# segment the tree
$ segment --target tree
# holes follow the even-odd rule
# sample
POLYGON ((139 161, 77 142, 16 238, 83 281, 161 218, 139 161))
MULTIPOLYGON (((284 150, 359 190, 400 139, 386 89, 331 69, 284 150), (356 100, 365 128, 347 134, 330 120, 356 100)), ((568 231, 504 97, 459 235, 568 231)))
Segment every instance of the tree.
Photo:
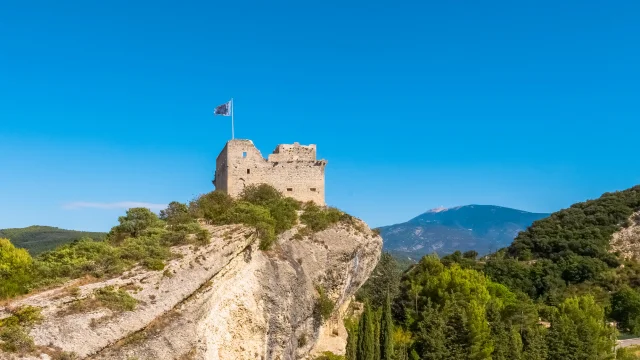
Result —
POLYGON ((470 250, 465 252, 462 254, 462 257, 466 259, 470 259, 475 260, 477 257, 478 256, 478 252, 474 250, 470 250))
POLYGON ((31 280, 31 268, 33 261, 28 252, 24 249, 15 248, 13 244, 7 239, 0 239, 0 299, 22 294, 28 291, 31 280))
POLYGON ((469 359, 474 360, 482 360, 491 359, 491 355, 493 351, 493 343, 491 339, 489 325, 486 318, 485 309, 483 305, 474 299, 469 302, 467 311, 468 317, 468 325, 470 336, 470 348, 469 359))
POLYGON ((538 324, 534 324, 533 326, 525 328, 522 335, 523 347, 523 360, 547 360, 547 344, 546 339, 547 329, 538 324))
POLYGON ((358 336, 358 324, 354 321, 345 321, 345 325, 348 335, 347 342, 346 346, 345 355, 346 360, 357 360, 358 336))
POLYGON ((547 338, 548 340, 549 360, 557 360, 602 359, 612 355, 615 342, 615 329, 606 323, 604 317, 604 309, 596 303, 593 297, 589 295, 567 299, 558 306, 557 313, 553 314, 550 331, 547 338))
POLYGON ((449 359, 450 352, 447 348, 448 341, 446 334, 446 321, 442 313, 428 300, 424 310, 421 315, 421 320, 418 324, 418 329, 416 333, 416 350, 423 360, 444 360, 449 359))
POLYGON ((174 201, 168 204, 166 209, 160 211, 159 217, 161 220, 165 220, 170 227, 174 227, 177 225, 190 223, 195 221, 190 215, 187 205, 179 202, 174 201))
POLYGON ((408 351, 413 342, 412 335, 409 331, 405 331, 402 327, 395 327, 393 335, 393 341, 395 353, 395 360, 409 360, 409 353, 408 351))
POLYGON ((627 286, 625 286, 614 294, 611 299, 611 317, 617 321, 620 329, 627 331, 636 335, 640 335, 640 293, 627 286))
POLYGON ((392 336, 393 332, 393 323, 391 313, 391 305, 390 296, 388 292, 387 293, 385 303, 382 309, 381 323, 380 328, 380 360, 392 360, 393 350, 392 336))
POLYGON ((150 228, 157 227, 161 227, 163 224, 156 214, 145 208, 139 207, 137 208, 131 208, 127 210, 126 215, 118 218, 119 224, 120 225, 113 227, 109 235, 109 239, 117 243, 123 240, 127 237, 137 237, 143 234, 144 231, 150 228))
POLYGON ((382 307, 385 303, 387 293, 392 300, 396 298, 399 292, 399 287, 401 275, 400 268, 395 258, 390 254, 385 252, 381 256, 379 261, 368 279, 358 292, 357 295, 360 300, 369 299, 370 303, 373 307, 382 307))
POLYGON ((368 302, 365 302, 364 310, 361 316, 358 328, 358 343, 356 359, 359 360, 375 360, 375 355, 374 344, 375 340, 374 333, 373 315, 368 302))

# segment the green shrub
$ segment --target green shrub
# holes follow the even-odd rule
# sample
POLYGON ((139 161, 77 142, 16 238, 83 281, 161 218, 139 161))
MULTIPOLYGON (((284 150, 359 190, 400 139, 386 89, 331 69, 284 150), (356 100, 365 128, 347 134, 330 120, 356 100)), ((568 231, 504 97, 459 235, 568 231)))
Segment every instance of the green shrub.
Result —
POLYGON ((34 350, 35 347, 33 339, 29 336, 28 332, 21 326, 14 325, 0 328, 0 340, 2 340, 0 347, 5 351, 19 353, 27 353, 34 350))
POLYGON ((121 257, 134 263, 142 261, 144 265, 153 270, 159 270, 157 264, 170 257, 171 255, 170 249, 162 243, 160 236, 143 236, 135 238, 127 238, 121 246, 122 255, 121 257))
POLYGON ((344 360, 346 359, 345 356, 339 355, 337 355, 329 351, 324 351, 326 352, 322 352, 320 356, 316 357, 315 360, 344 360))
POLYGON ((195 219, 190 214, 188 206, 185 204, 174 201, 168 204, 166 209, 160 211, 159 219, 166 221, 167 225, 172 229, 176 227, 186 225, 195 222, 195 219))
POLYGON ((208 230, 204 229, 200 229, 196 234, 196 244, 201 245, 206 245, 210 243, 211 239, 211 235, 208 230))
POLYGON ((278 190, 271 186, 267 184, 261 184, 257 185, 250 185, 246 186, 240 196, 240 199, 253 204, 267 207, 271 203, 279 200, 283 198, 282 194, 278 190))
POLYGON ((297 212, 300 208, 300 204, 298 201, 291 198, 281 198, 281 199, 273 201, 267 204, 269 210, 271 215, 275 221, 275 232, 278 234, 290 229, 296 224, 298 219, 297 212))
POLYGON ((234 202, 230 196, 223 192, 217 190, 212 192, 202 195, 189 204, 189 210, 192 216, 196 218, 203 218, 208 222, 214 224, 225 224, 221 221, 229 209, 233 206, 234 202))
POLYGON ((119 249, 103 241, 95 241, 88 238, 84 238, 71 244, 64 245, 55 250, 44 253, 37 257, 34 265, 36 274, 42 279, 62 278, 60 279, 75 278, 86 274, 90 274, 97 277, 108 275, 118 274, 124 270, 125 265, 121 260, 121 253, 119 249))
POLYGON ((300 218, 303 223, 314 232, 318 232, 324 230, 343 219, 345 214, 336 208, 322 208, 312 202, 309 202, 304 205, 304 212, 300 218))
POLYGON ((297 344, 299 348, 306 346, 308 342, 307 339, 306 334, 302 334, 297 340, 297 344))
POLYGON ((138 301, 134 298, 126 291, 123 289, 116 289, 112 286, 109 286, 97 289, 94 292, 95 299, 99 301, 101 305, 114 311, 132 311, 136 308, 138 301))
POLYGON ((128 237, 137 237, 145 234, 147 230, 154 228, 164 228, 164 221, 160 220, 157 215, 146 208, 132 208, 127 210, 126 215, 118 218, 119 224, 113 228, 111 230, 107 238, 111 242, 116 244, 128 237))
POLYGON ((316 304, 316 312, 320 315, 322 320, 325 321, 330 317, 334 309, 335 305, 333 301, 331 301, 323 287, 317 286, 317 290, 319 294, 316 304))
POLYGON ((79 359, 79 357, 76 353, 72 352, 64 352, 62 351, 57 353, 52 356, 52 360, 74 360, 79 359))

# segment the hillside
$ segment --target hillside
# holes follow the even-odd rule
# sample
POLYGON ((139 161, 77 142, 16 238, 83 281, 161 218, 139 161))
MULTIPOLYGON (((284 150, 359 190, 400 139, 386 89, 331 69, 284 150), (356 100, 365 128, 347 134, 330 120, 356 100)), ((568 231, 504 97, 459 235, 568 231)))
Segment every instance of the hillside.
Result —
POLYGON ((52 250, 61 245, 72 242, 84 237, 88 237, 97 240, 104 240, 106 233, 99 232, 87 232, 61 229, 54 227, 36 225, 23 228, 18 228, 0 229, 0 238, 5 238, 10 239, 13 244, 18 247, 27 249, 32 255, 36 255, 45 251, 52 250))
POLYGON ((458 250, 463 251, 474 250, 483 255, 509 245, 520 231, 524 230, 535 221, 548 216, 548 214, 534 213, 492 205, 469 205, 446 209, 434 209, 420 215, 404 223, 381 227, 380 231, 384 241, 384 249, 393 253, 397 256, 404 254, 417 259, 423 255, 435 252, 441 255, 448 254, 458 250))
MULTIPOLYGON (((222 359, 301 359, 309 353, 330 350, 337 352, 344 351, 346 332, 341 319, 351 297, 373 269, 380 255, 381 239, 359 221, 352 224, 341 223, 309 236, 299 238, 294 235, 304 233, 304 226, 296 226, 277 238, 277 251, 261 252, 255 230, 239 225, 203 226, 211 236, 207 245, 196 247, 189 245, 172 247, 171 252, 176 255, 159 271, 136 266, 121 276, 87 284, 77 281, 9 303, 4 310, 33 306, 39 309, 43 318, 27 330, 36 345, 29 358, 34 360, 39 352, 53 354, 55 359, 72 358, 115 359, 192 359, 199 358, 222 359), (318 313, 318 299, 331 303, 331 307, 318 313)), ((0 319, 11 313, 0 312, 0 319)), ((9 355, 0 351, 0 359, 9 355)))
MULTIPOLYGON (((554 213, 544 219, 535 222, 525 231, 521 232, 510 246, 493 255, 484 268, 485 273, 495 280, 527 294, 534 299, 544 301, 549 304, 554 304, 571 295, 588 293, 593 295, 603 304, 607 305, 614 298, 616 293, 629 287, 638 289, 640 282, 640 265, 637 261, 638 249, 635 245, 637 229, 640 224, 640 185, 626 190, 603 194, 600 198, 575 204, 568 208, 554 213)), ((639 311, 637 331, 640 335, 640 313, 639 311)))
POLYGON ((366 280, 380 258, 383 239, 363 222, 335 208, 326 208, 285 197, 269 185, 247 186, 238 200, 218 191, 202 195, 188 204, 172 202, 158 215, 145 208, 130 208, 103 241, 82 240, 66 244, 34 257, 5 238, 0 241, 0 358, 105 359, 303 359, 325 351, 344 352, 347 335, 344 319, 353 295, 366 280))

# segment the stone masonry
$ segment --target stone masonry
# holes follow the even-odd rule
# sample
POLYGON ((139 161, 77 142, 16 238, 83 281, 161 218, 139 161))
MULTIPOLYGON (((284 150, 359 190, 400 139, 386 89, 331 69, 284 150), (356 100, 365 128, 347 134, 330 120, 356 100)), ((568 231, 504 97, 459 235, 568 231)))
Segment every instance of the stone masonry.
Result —
POLYGON ((325 199, 324 172, 327 160, 316 160, 316 145, 280 144, 266 160, 254 145, 252 140, 229 140, 217 158, 214 185, 216 189, 224 191, 233 197, 237 197, 247 185, 266 183, 274 187, 286 196, 305 202, 312 201, 319 205, 325 205, 325 199))

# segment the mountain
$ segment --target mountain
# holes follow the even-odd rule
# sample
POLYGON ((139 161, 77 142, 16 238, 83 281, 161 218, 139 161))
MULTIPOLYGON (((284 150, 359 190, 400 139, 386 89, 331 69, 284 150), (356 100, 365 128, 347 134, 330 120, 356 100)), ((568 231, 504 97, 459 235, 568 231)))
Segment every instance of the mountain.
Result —
POLYGON ((469 205, 452 208, 439 208, 428 211, 404 223, 381 227, 379 229, 384 241, 384 248, 397 256, 407 255, 417 259, 426 254, 436 252, 440 255, 448 254, 458 250, 463 251, 474 250, 483 255, 509 245, 519 232, 523 231, 535 221, 550 216, 544 213, 534 213, 503 207, 491 205, 469 205))
POLYGON ((61 229, 54 227, 36 225, 23 228, 18 228, 0 229, 0 238, 8 238, 17 247, 25 248, 33 255, 41 253, 45 251, 52 250, 58 246, 67 243, 77 240, 83 237, 89 237, 95 240, 101 240, 105 238, 106 233, 100 232, 87 232, 61 229))

